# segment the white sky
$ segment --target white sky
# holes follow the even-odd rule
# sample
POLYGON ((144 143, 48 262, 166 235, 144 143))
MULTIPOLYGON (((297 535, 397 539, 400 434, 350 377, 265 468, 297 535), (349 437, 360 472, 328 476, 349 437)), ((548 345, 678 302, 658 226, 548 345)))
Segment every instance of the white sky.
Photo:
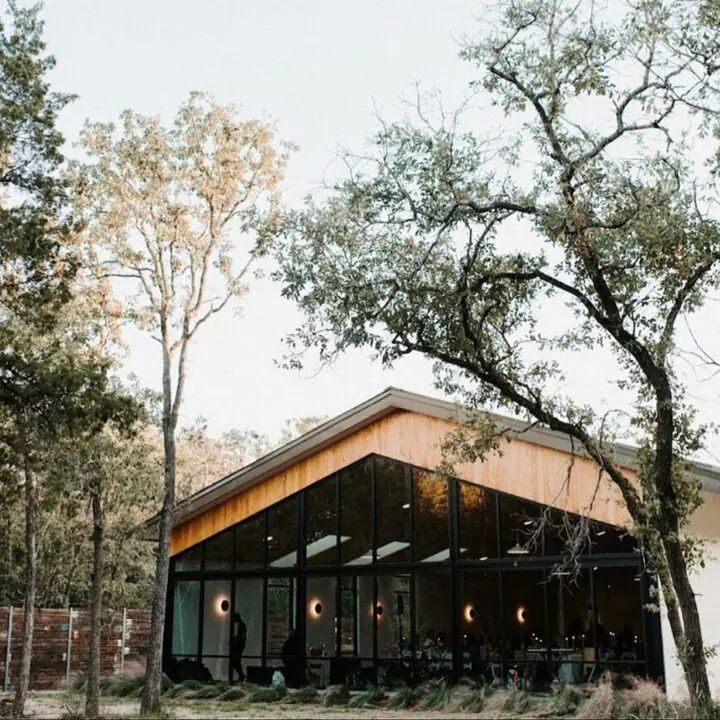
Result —
MULTIPOLYGON (((218 101, 241 105, 249 118, 266 113, 277 121, 280 135, 301 147, 290 163, 286 185, 286 202, 295 203, 320 182, 339 145, 356 149, 376 127, 374 104, 389 118, 398 115, 401 97, 413 96, 415 80, 440 87, 450 106, 463 95, 472 74, 469 66, 457 58, 458 37, 473 30, 484 6, 477 0, 303 0, 204 0, 46 0, 44 12, 49 49, 58 59, 52 80, 55 88, 81 96, 62 114, 61 127, 69 141, 74 141, 84 120, 113 121, 124 108, 169 119, 191 90, 211 91, 218 101)), ((213 433, 235 425, 275 434, 285 418, 314 414, 336 415, 392 384, 409 390, 437 395, 432 386, 429 364, 418 358, 405 359, 391 372, 385 372, 363 352, 344 357, 334 369, 300 375, 274 367, 282 351, 281 338, 297 324, 299 316, 269 280, 254 283, 241 319, 228 312, 205 329, 193 350, 183 423, 201 414, 208 418, 213 433)), ((568 387, 598 408, 618 407, 623 401, 609 382, 608 367, 586 359, 578 361, 568 387)), ((127 366, 148 386, 159 387, 160 359, 156 344, 133 336, 127 366)), ((694 326, 720 358, 720 339, 714 306, 702 323, 694 326)), ((718 387, 694 386, 706 417, 718 414, 718 387)))

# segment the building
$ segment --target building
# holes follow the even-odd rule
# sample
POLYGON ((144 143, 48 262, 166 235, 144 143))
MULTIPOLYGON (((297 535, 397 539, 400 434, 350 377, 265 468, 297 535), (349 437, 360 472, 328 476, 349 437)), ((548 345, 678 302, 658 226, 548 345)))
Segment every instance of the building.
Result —
MULTIPOLYGON (((278 668, 294 683, 308 672, 316 684, 415 681, 431 676, 532 679, 537 686, 553 681, 577 682, 597 676, 606 668, 644 674, 663 680, 672 694, 682 693, 682 676, 674 659, 672 639, 660 615, 645 608, 653 600, 656 581, 641 549, 627 532, 628 518, 615 488, 602 477, 593 461, 573 451, 565 435, 496 416, 510 439, 500 454, 489 454, 483 462, 456 466, 453 479, 435 474, 443 457, 438 443, 459 424, 458 406, 391 388, 203 490, 178 507, 174 521, 165 644, 165 669, 172 677, 211 676, 217 680, 267 682, 278 668), (577 571, 559 571, 567 527, 584 529, 577 571)), ((693 530, 716 542, 720 531, 720 472, 699 464, 693 469, 704 485, 705 504, 693 519, 693 530)), ((718 642, 718 622, 710 610, 718 566, 711 560, 696 581, 707 644, 718 642)), ((618 461, 633 476, 633 448, 617 446, 618 461)))

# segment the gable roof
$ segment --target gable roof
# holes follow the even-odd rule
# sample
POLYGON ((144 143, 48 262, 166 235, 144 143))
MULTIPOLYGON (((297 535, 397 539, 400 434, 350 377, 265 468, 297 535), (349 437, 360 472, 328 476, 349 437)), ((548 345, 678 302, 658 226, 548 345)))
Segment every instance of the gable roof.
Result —
MULTIPOLYGON (((191 496, 176 507, 173 519, 174 527, 199 515, 227 499, 256 485, 314 454, 386 416, 401 409, 445 420, 461 422, 464 414, 463 408, 457 404, 391 387, 340 415, 333 418, 248 465, 222 478, 191 496)), ((534 425, 508 417, 489 413, 489 417, 511 437, 521 435, 523 441, 570 453, 572 449, 569 436, 540 425, 534 425)), ((692 463, 692 472, 701 482, 704 489, 720 494, 720 468, 702 463, 692 463)), ((618 463, 633 470, 636 466, 636 448, 618 442, 615 447, 618 463)), ((159 519, 158 514, 145 523, 150 537, 156 536, 159 519)))

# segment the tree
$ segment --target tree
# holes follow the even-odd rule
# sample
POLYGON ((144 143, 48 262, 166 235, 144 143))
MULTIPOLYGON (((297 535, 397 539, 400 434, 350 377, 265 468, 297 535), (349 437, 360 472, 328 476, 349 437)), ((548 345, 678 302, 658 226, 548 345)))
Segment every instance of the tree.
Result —
MULTIPOLYGON (((510 0, 501 4, 496 24, 477 41, 467 41, 461 56, 477 68, 476 99, 499 111, 500 134, 464 131, 465 113, 433 112, 432 102, 419 99, 416 120, 382 124, 367 155, 345 157, 350 176, 277 226, 277 277, 305 314, 305 324, 290 338, 291 364, 299 364, 298 351, 315 346, 324 362, 350 347, 371 347, 386 365, 411 352, 433 359, 437 386, 460 397, 471 409, 502 407, 568 435, 601 468, 601 480, 618 488, 634 527, 656 564, 672 632, 694 707, 713 713, 699 616, 688 573, 698 559, 698 544, 686 534, 688 518, 701 501, 698 484, 687 471, 687 461, 703 442, 704 432, 684 396, 676 344, 678 317, 696 312, 720 278, 720 228, 712 213, 716 183, 687 153, 718 125, 717 78, 720 67, 716 4, 654 0, 617 3, 612 15, 594 3, 571 3, 564 0, 510 0), (601 349, 615 362, 619 386, 634 397, 630 428, 640 443, 638 484, 618 465, 612 450, 611 422, 582 403, 557 391, 568 355, 601 349)), ((489 126, 495 116, 490 108, 481 117, 472 116, 473 128, 489 126)), ((489 451, 487 427, 481 428, 475 456, 489 451)), ((718 157, 706 158, 715 171, 718 157)))
POLYGON ((185 389, 189 348, 199 329, 237 297, 245 293, 251 269, 260 249, 255 234, 263 212, 274 213, 278 202, 278 189, 287 159, 286 148, 275 140, 273 128, 263 121, 241 121, 234 107, 223 107, 196 93, 179 110, 172 129, 165 129, 156 118, 145 117, 130 111, 123 113, 119 133, 112 124, 87 124, 80 143, 92 162, 74 168, 75 210, 86 223, 87 256, 98 275, 121 300, 119 314, 150 333, 160 346, 162 361, 162 421, 165 491, 161 515, 146 678, 141 705, 143 713, 156 712, 160 705, 162 643, 169 562, 169 546, 175 497, 176 455, 176 431, 185 389), (233 238, 236 234, 248 237, 247 250, 239 265, 233 238))

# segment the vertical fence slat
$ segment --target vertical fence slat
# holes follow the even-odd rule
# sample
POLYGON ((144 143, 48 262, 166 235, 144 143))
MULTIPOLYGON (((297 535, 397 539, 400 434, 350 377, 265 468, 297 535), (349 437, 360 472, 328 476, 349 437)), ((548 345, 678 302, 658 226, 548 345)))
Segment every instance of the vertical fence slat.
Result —
POLYGON ((73 628, 73 611, 71 606, 68 612, 68 637, 66 657, 66 686, 70 686, 71 663, 73 628))
POLYGON ((4 676, 3 691, 6 692, 9 690, 10 678, 10 665, 12 657, 11 649, 12 635, 13 612, 14 608, 11 606, 9 609, 7 635, 7 642, 5 652, 5 669, 4 676))

